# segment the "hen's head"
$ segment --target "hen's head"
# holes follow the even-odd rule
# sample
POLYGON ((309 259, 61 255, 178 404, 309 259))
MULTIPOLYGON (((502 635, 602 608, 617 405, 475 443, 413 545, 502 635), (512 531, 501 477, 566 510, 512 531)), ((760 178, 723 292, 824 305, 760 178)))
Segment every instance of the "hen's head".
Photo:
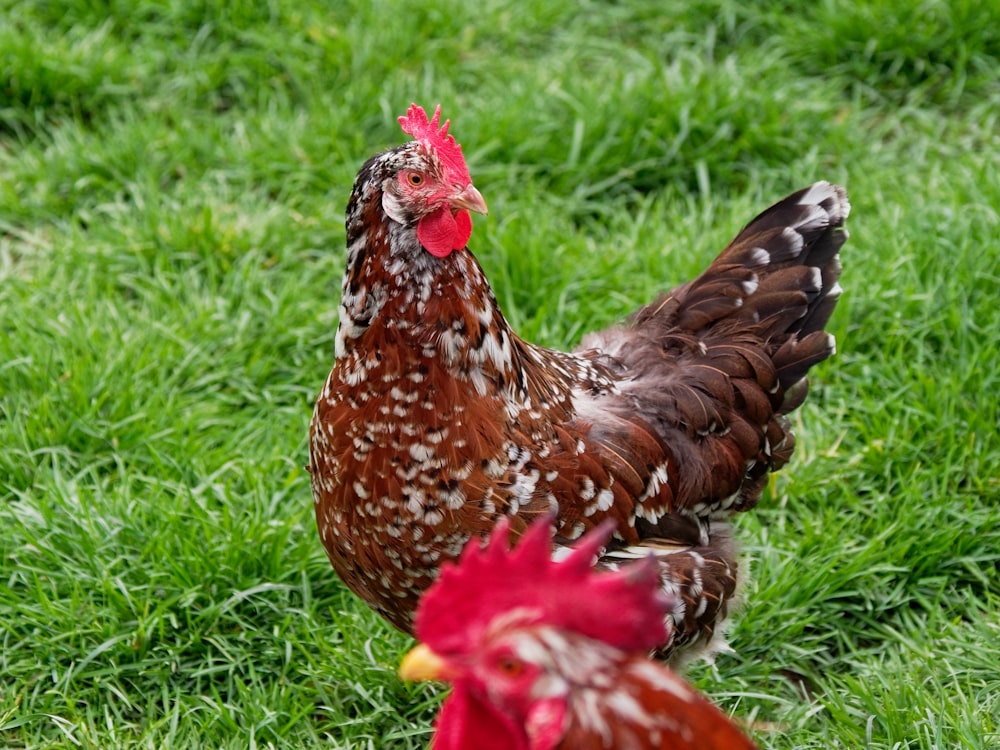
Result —
POLYGON ((435 750, 453 750, 467 747, 545 750, 556 746, 571 722, 570 714, 581 691, 612 688, 617 667, 631 655, 648 651, 666 640, 664 616, 669 603, 660 592, 658 572, 652 560, 631 565, 619 572, 596 572, 591 568, 595 554, 606 542, 611 530, 607 524, 585 536, 563 561, 553 562, 549 522, 539 522, 529 529, 514 549, 509 549, 506 523, 501 523, 484 548, 470 543, 456 565, 444 565, 439 580, 425 593, 416 615, 415 634, 422 643, 408 655, 400 670, 406 679, 444 679, 455 687, 438 718, 435 750))
POLYGON ((465 247, 471 234, 472 225, 469 210, 485 214, 488 210, 483 197, 473 185, 460 146, 448 132, 450 120, 440 126, 440 104, 429 121, 423 108, 412 103, 406 115, 398 118, 403 130, 416 140, 399 147, 388 154, 391 158, 383 161, 389 168, 382 184, 382 208, 391 219, 403 225, 416 225, 418 238, 425 249, 437 257, 445 257, 451 252, 465 247))

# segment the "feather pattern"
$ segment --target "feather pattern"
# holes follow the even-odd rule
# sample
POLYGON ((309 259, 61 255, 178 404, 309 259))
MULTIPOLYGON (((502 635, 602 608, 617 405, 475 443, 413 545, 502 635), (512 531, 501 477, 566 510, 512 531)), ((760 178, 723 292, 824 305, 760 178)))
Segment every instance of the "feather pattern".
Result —
MULTIPOLYGON (((371 158, 359 173, 347 210, 347 257, 333 369, 316 403, 311 428, 310 459, 318 529, 334 568, 352 590, 398 627, 409 632, 416 603, 444 561, 455 559, 469 539, 485 536, 504 517, 516 536, 536 517, 554 513, 557 546, 569 544, 608 519, 616 530, 599 564, 613 569, 650 552, 658 558, 664 589, 677 599, 661 654, 721 647, 717 634, 735 596, 740 574, 728 519, 756 505, 769 473, 785 465, 795 444, 785 416, 805 398, 809 368, 833 354, 834 340, 823 330, 839 295, 839 257, 849 205, 844 189, 821 181, 787 197, 752 220, 700 276, 642 307, 621 325, 586 336, 574 352, 561 352, 527 343, 510 330, 480 265, 467 247, 441 255, 421 245, 419 226, 440 211, 486 210, 478 191, 449 177, 461 169, 438 161, 433 148, 419 139, 371 158)), ((462 154, 448 134, 449 159, 462 154)))

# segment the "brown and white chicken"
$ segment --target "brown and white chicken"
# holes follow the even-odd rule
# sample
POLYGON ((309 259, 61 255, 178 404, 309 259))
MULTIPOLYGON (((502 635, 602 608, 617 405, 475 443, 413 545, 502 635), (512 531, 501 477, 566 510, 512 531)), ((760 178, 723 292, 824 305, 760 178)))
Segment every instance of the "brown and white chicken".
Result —
POLYGON ((701 275, 636 311, 624 324, 590 335, 570 354, 520 340, 507 323, 481 267, 467 246, 472 230, 470 211, 486 214, 486 203, 472 182, 460 147, 439 119, 413 104, 399 123, 414 140, 370 158, 358 174, 347 209, 347 256, 333 369, 317 400, 311 426, 311 471, 318 531, 334 568, 351 590, 394 625, 410 633, 416 604, 444 562, 456 558, 470 538, 485 537, 504 516, 517 536, 539 515, 555 514, 555 554, 605 519, 613 519, 616 532, 597 563, 609 569, 655 553, 665 591, 674 602, 662 655, 715 649, 739 579, 729 518, 756 505, 769 473, 788 462, 794 443, 785 416, 803 401, 808 368, 834 353, 834 339, 823 330, 839 296, 839 257, 849 205, 844 189, 822 181, 796 192, 755 217, 701 275))

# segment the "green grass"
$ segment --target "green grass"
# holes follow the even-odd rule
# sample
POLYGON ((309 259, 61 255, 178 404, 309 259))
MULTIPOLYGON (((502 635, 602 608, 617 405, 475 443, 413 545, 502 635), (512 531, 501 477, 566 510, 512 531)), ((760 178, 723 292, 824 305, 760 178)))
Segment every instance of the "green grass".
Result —
POLYGON ((425 747, 441 690, 400 684, 393 670, 409 644, 344 591, 326 562, 312 519, 304 443, 312 401, 331 364, 343 250, 343 209, 355 172, 367 156, 402 139, 394 119, 411 100, 443 104, 492 213, 476 223, 473 243, 514 326, 532 340, 563 347, 702 268, 748 218, 784 193, 821 177, 846 183, 854 206, 842 280, 846 293, 833 320, 839 355, 816 370, 810 399, 797 416, 800 447, 759 508, 739 520, 753 580, 728 654, 688 675, 728 710, 772 729, 755 733, 765 748, 988 748, 1000 745, 1000 361, 1000 6, 962 1, 770 3, 721 1, 552 2, 533 14, 511 0, 468 3, 0 0, 0 745, 13 748, 425 747))

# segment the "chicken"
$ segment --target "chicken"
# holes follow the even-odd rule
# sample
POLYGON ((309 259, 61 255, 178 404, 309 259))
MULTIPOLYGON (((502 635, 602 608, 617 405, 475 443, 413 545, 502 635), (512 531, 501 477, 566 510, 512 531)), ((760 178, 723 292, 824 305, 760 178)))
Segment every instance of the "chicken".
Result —
POLYGON ((597 565, 612 569, 654 553, 665 592, 674 600, 660 652, 663 657, 707 655, 724 645, 722 632, 740 577, 730 518, 756 505, 770 472, 787 463, 795 443, 785 416, 805 398, 807 370, 834 353, 834 339, 823 330, 840 294, 839 258, 849 206, 844 189, 822 181, 788 196, 749 223, 703 274, 636 311, 624 324, 590 335, 570 354, 520 340, 505 319, 480 265, 467 247, 472 231, 470 212, 486 214, 486 203, 470 178, 461 148, 439 119, 413 104, 399 123, 414 140, 368 159, 357 176, 347 209, 347 256, 333 369, 316 402, 310 433, 310 470, 319 534, 335 570, 351 590, 398 628, 410 633, 416 604, 444 562, 455 559, 470 539, 485 537, 505 517, 516 537, 538 516, 554 513, 557 553, 608 518, 616 528, 597 565))
POLYGON ((651 556, 616 572, 595 572, 591 567, 594 555, 605 543, 613 524, 611 520, 584 536, 562 562, 552 562, 549 522, 545 518, 530 527, 514 550, 508 550, 507 520, 502 519, 485 547, 470 542, 457 565, 447 564, 419 604, 414 627, 421 643, 404 658, 399 672, 404 679, 442 679, 454 685, 437 719, 433 750, 531 750, 620 748, 649 749, 753 750, 754 744, 717 708, 668 669, 648 659, 645 652, 663 642, 669 601, 659 588, 659 568, 651 556))

